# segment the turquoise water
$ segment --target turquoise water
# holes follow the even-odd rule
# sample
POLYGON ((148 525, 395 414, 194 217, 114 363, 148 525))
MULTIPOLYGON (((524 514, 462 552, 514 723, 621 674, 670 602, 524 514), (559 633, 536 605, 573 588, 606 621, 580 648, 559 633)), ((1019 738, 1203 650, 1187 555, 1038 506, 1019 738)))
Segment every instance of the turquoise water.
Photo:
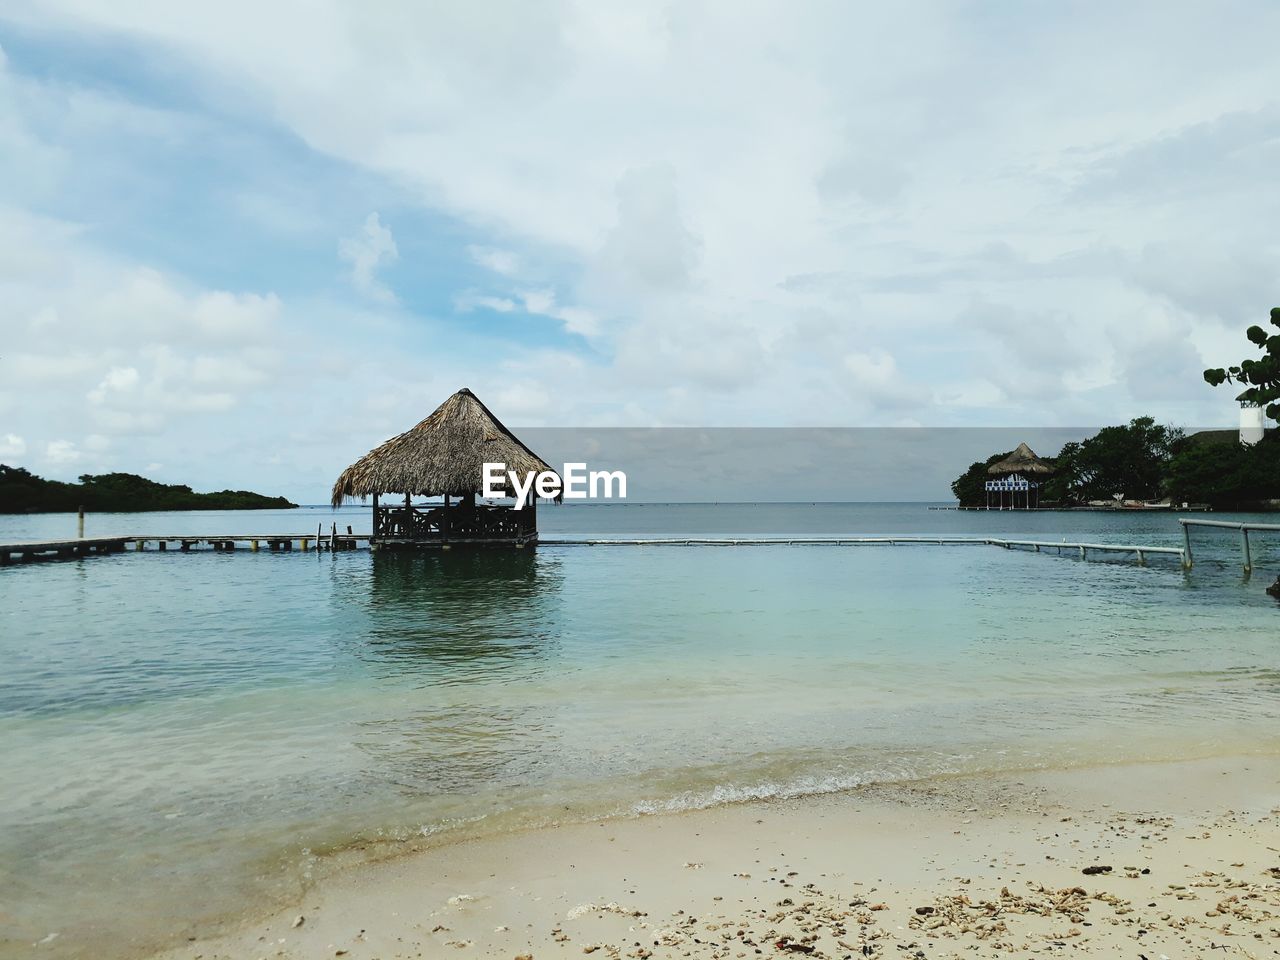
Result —
MULTIPOLYGON (((945 774, 1280 749, 1280 607, 1261 590, 1280 570, 1280 540, 1256 539, 1257 573, 1244 581, 1231 533, 1202 533, 1190 575, 1171 562, 1087 562, 980 546, 540 547, 535 551, 414 555, 152 552, 0 569, 0 952, 57 956, 110 956, 213 930, 219 918, 286 899, 336 862, 404 846, 564 820, 651 812, 945 774)), ((543 536, 986 535, 1178 545, 1177 519, 1164 514, 981 514, 934 511, 918 505, 620 505, 540 509, 543 536)), ((271 513, 90 516, 88 532, 300 532, 335 519, 327 509, 271 513)), ((0 517, 0 540, 66 535, 74 517, 0 517)), ((350 507, 336 521, 367 530, 367 511, 350 507)))

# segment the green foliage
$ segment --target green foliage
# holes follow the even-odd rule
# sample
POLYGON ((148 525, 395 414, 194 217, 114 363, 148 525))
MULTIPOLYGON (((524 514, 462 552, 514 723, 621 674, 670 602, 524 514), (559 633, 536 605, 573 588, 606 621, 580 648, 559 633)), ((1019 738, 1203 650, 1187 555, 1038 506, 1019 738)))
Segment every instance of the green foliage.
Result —
POLYGON ((1062 448, 1055 461, 1055 472, 1042 481, 1041 502, 1071 503, 1077 497, 1077 492, 1083 483, 1082 469, 1083 465, 1079 452, 1081 444, 1077 442, 1067 442, 1062 448))
MULTIPOLYGON (((1280 382, 1280 335, 1269 335, 1265 329, 1257 325, 1251 325, 1245 333, 1250 342, 1263 351, 1262 359, 1245 359, 1236 367, 1206 369, 1203 375, 1206 382, 1213 386, 1218 386, 1226 382, 1234 382, 1247 387, 1236 399, 1263 407, 1268 418, 1280 420, 1280 382)), ((1270 310, 1270 322, 1273 327, 1280 328, 1280 306, 1270 310)))
POLYGON ((1165 469, 1183 438, 1182 430, 1156 424, 1152 417, 1140 417, 1123 426, 1106 427, 1082 442, 1066 444, 1057 459, 1055 475, 1046 490, 1046 497, 1065 501, 1086 502, 1092 500, 1109 500, 1120 493, 1127 499, 1153 500, 1163 494, 1165 469))
POLYGON ((77 485, 43 479, 22 468, 0 464, 0 513, 49 512, 75 512, 81 505, 89 512, 130 512, 168 510, 216 510, 290 508, 297 506, 283 497, 267 497, 252 492, 226 490, 214 493, 194 493, 189 486, 161 484, 133 474, 121 473, 81 476, 77 485))
POLYGON ((964 474, 952 483, 951 490, 962 506, 979 506, 984 504, 986 495, 985 484, 991 478, 987 471, 989 466, 1011 455, 1012 451, 994 454, 985 461, 972 463, 964 474))
MULTIPOLYGON (((1106 427, 1084 441, 1066 443, 1054 461, 1055 472, 1044 479, 1034 478, 1042 483, 1040 503, 1078 504, 1094 500, 1112 500, 1115 493, 1122 493, 1126 499, 1155 499, 1165 492, 1168 466, 1175 455, 1186 443, 1182 430, 1158 424, 1151 417, 1140 417, 1123 426, 1106 427)), ((985 461, 973 463, 952 485, 952 491, 962 506, 972 506, 985 504, 985 482, 991 478, 986 468, 1010 455, 1006 452, 994 454, 985 461)))
POLYGON ((1280 498, 1280 435, 1269 433, 1257 444, 1250 446, 1239 444, 1231 431, 1229 442, 1190 442, 1185 444, 1169 463, 1166 475, 1166 486, 1174 502, 1207 503, 1219 509, 1244 508, 1264 500, 1280 498))

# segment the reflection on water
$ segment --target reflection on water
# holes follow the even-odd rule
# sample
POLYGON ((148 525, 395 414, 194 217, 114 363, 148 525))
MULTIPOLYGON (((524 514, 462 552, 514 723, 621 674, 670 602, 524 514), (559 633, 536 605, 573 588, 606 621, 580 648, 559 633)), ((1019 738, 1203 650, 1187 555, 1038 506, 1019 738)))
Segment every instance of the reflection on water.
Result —
POLYGON ((404 714, 360 721, 352 740, 375 764, 368 772, 416 799, 451 792, 472 792, 488 783, 521 783, 536 777, 535 768, 555 743, 544 709, 506 699, 491 702, 476 690, 458 691, 453 687, 534 680, 555 652, 563 576, 559 559, 524 550, 461 549, 431 552, 387 551, 372 555, 368 583, 343 580, 333 600, 363 611, 363 628, 349 649, 379 679, 411 684, 421 690, 397 705, 408 708, 404 714))
POLYGON ((544 654, 555 641, 562 575, 558 561, 527 550, 454 550, 419 553, 404 551, 379 551, 373 555, 369 588, 349 583, 335 594, 335 602, 362 605, 367 619, 362 643, 352 649, 356 656, 395 672, 418 674, 425 681, 435 683, 465 683, 493 677, 495 673, 544 654))

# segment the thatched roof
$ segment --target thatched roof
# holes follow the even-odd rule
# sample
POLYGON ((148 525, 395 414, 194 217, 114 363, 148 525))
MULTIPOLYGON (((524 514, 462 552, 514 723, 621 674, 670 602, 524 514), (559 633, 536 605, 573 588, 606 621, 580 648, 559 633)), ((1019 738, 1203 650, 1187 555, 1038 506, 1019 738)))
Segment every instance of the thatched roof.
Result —
POLYGON ((1019 444, 1017 448, 1006 458, 988 467, 988 473, 995 475, 1015 473, 1049 474, 1054 471, 1053 464, 1037 456, 1025 442, 1019 444))
POLYGON ((442 403, 432 414, 411 429, 381 444, 343 471, 332 489, 332 502, 335 507, 345 498, 364 498, 375 493, 408 493, 414 496, 462 496, 483 491, 483 463, 501 463, 521 476, 553 469, 510 432, 468 388, 463 388, 442 403))

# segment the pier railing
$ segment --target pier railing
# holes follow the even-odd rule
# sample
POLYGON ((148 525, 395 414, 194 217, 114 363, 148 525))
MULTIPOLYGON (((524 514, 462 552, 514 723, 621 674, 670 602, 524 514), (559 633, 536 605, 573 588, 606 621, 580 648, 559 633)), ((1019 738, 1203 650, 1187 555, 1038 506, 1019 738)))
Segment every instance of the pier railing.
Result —
POLYGON ((857 537, 847 538, 832 537, 714 538, 655 538, 633 539, 607 538, 570 538, 543 540, 543 546, 757 546, 780 545, 794 546, 815 545, 821 546, 978 545, 1000 546, 1006 549, 1029 548, 1035 552, 1056 551, 1060 556, 1065 551, 1087 560, 1090 553, 1130 554, 1141 564, 1145 564, 1147 557, 1153 555, 1176 556, 1183 562, 1183 550, 1177 547, 1079 542, 1058 542, 1000 538, 908 536, 857 537))
POLYGON ((1191 568, 1193 561, 1191 538, 1191 527, 1205 527, 1227 529, 1238 531, 1240 537, 1242 569, 1246 577, 1252 573, 1252 555, 1249 535, 1251 531, 1268 532, 1280 532, 1280 524, 1256 523, 1180 518, 1179 522, 1182 526, 1184 544, 1183 551, 1184 558, 1183 563, 1185 568, 1191 568))
MULTIPOLYGON (((392 516, 383 519, 373 535, 353 532, 349 526, 344 534, 334 524, 328 533, 319 528, 315 535, 262 534, 238 535, 113 536, 104 538, 0 544, 0 566, 19 561, 81 557, 95 553, 111 553, 130 549, 167 551, 170 546, 184 553, 200 545, 219 551, 234 551, 241 543, 256 552, 262 544, 272 551, 291 551, 296 543, 302 552, 310 549, 336 551, 358 549, 361 545, 425 543, 446 546, 453 543, 506 541, 516 546, 535 541, 536 525, 531 512, 507 510, 505 515, 489 514, 477 523, 454 523, 454 517, 433 517, 428 514, 445 508, 409 508, 422 516, 405 519, 394 514, 404 512, 404 507, 384 508, 392 516), (420 534, 414 540, 396 535, 404 531, 420 534), (441 532, 441 523, 449 523, 447 534, 441 532)), ((745 538, 683 537, 653 538, 559 538, 540 541, 544 547, 679 546, 764 547, 768 546, 893 547, 901 545, 989 546, 1078 556, 1082 561, 1099 554, 1130 555, 1141 565, 1152 555, 1176 556, 1184 566, 1189 566, 1189 554, 1181 548, 1164 546, 970 537, 906 536, 866 537, 791 537, 745 538)))
POLYGON ((379 506, 373 511, 373 536, 376 541, 412 542, 525 539, 536 534, 536 510, 530 505, 521 510, 498 506, 478 505, 472 507, 435 505, 427 507, 411 506, 379 506))

